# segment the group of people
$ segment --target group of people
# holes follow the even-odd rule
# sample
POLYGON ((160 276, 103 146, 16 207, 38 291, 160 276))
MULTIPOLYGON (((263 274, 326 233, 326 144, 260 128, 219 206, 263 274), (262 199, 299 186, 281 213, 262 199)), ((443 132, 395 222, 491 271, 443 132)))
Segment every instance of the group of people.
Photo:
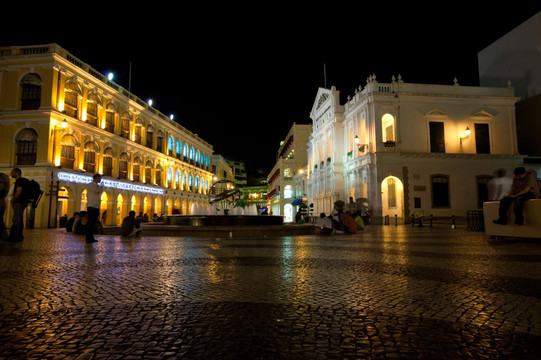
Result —
POLYGON ((518 167, 514 169, 514 179, 505 178, 505 170, 498 170, 497 176, 488 183, 489 200, 499 201, 499 217, 493 220, 494 224, 507 225, 508 221, 508 211, 512 204, 514 204, 514 223, 520 226, 524 225, 524 202, 528 200, 540 198, 540 182, 537 178, 535 173, 526 171, 525 167, 518 167))
POLYGON ((334 203, 334 207, 329 216, 324 213, 321 213, 317 224, 320 228, 322 234, 355 234, 360 230, 364 230, 365 226, 365 221, 363 218, 362 213, 358 208, 352 197, 350 197, 346 209, 342 201, 338 201, 334 203))

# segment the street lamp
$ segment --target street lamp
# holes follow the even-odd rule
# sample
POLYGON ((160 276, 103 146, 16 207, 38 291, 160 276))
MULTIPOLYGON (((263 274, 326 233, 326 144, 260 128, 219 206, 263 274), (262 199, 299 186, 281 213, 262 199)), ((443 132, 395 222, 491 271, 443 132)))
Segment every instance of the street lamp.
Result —
POLYGON ((360 152, 364 152, 367 149, 368 145, 369 144, 361 144, 360 141, 359 137, 356 134, 354 140, 354 141, 360 152))
POLYGON ((471 134, 471 129, 470 131, 469 127, 466 127, 465 131, 465 135, 464 137, 460 137, 460 143, 462 146, 463 140, 468 139, 470 134, 471 134))

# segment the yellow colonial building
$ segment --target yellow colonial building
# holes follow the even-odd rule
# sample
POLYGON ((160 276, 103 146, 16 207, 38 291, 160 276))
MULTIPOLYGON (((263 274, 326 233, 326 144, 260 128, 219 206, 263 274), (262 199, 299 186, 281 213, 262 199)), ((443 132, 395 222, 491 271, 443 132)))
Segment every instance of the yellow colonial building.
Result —
MULTIPOLYGON (((39 182, 44 193, 33 217, 33 223, 26 222, 29 227, 56 227, 59 216, 86 209, 86 187, 95 172, 103 175, 103 190, 100 216, 105 225, 119 225, 130 210, 146 213, 150 216, 175 213, 188 214, 193 204, 208 206, 207 194, 212 182, 210 167, 213 147, 196 134, 192 133, 69 53, 55 43, 45 45, 0 48, 0 171, 9 174, 13 167, 22 169, 22 176, 39 182)), ((6 221, 9 227, 12 212, 7 206, 6 221)))

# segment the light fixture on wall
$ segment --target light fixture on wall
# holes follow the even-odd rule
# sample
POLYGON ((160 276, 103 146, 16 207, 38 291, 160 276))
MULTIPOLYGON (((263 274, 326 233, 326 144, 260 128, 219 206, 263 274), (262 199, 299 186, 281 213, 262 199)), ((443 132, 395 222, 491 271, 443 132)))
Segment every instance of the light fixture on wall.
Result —
POLYGON ((360 152, 365 152, 368 146, 368 144, 361 144, 360 141, 359 137, 356 135, 354 139, 354 141, 360 152))
POLYGON ((462 146, 463 140, 468 139, 471 132, 470 128, 468 127, 466 127, 465 131, 465 135, 464 137, 460 137, 460 143, 462 146))

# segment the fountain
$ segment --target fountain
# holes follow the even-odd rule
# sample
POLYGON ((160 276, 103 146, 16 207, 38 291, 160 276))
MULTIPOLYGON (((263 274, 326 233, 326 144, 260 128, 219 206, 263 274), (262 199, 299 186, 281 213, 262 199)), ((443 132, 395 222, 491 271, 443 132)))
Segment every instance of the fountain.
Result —
POLYGON ((228 226, 283 225, 283 218, 280 216, 258 215, 256 205, 250 205, 245 207, 239 206, 239 201, 242 193, 240 188, 230 180, 220 180, 212 185, 209 192, 209 206, 194 204, 191 205, 189 215, 169 215, 165 217, 164 224, 169 225, 198 226, 228 226))
POLYGON ((209 192, 209 205, 191 204, 189 215, 175 214, 166 216, 162 224, 143 223, 143 232, 150 235, 171 236, 197 236, 220 237, 256 237, 301 235, 314 234, 314 226, 310 224, 283 224, 283 216, 259 215, 255 204, 242 206, 241 195, 241 189, 230 180, 220 180, 213 184, 209 192))

